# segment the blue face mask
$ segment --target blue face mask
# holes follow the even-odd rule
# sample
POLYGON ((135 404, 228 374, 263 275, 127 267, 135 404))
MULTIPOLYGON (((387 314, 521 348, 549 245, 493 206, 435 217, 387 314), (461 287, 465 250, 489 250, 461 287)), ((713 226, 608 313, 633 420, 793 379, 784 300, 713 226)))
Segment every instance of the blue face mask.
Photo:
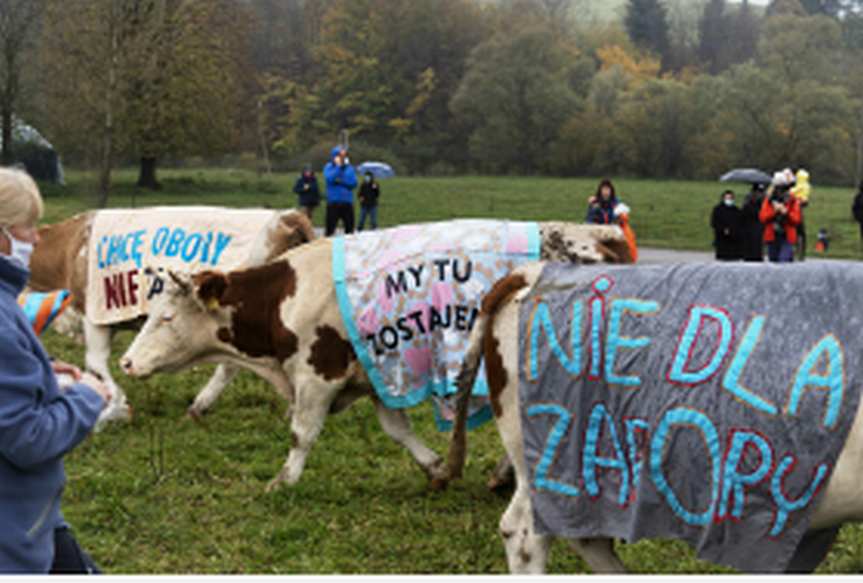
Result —
POLYGON ((23 267, 29 269, 30 259, 34 250, 34 244, 19 240, 12 235, 7 228, 4 227, 1 229, 10 242, 10 249, 9 256, 13 262, 17 263, 23 267))

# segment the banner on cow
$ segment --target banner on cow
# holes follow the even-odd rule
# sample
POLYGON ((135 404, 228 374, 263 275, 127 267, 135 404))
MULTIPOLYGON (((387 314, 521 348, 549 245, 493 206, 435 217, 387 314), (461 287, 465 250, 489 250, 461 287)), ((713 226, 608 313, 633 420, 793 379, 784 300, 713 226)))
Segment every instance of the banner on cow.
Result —
MULTIPOLYGON (((333 270, 339 306, 353 346, 380 398, 386 406, 394 408, 411 407, 431 397, 435 401, 438 426, 445 429, 451 424, 454 408, 447 398, 455 393, 455 377, 459 371, 470 331, 478 316, 481 299, 495 281, 523 262, 538 260, 540 248, 539 229, 537 223, 485 220, 461 220, 406 226, 335 239, 333 247, 333 270)), ((480 396, 471 408, 470 425, 474 426, 490 419, 484 374, 479 374, 473 394, 480 396)))
POLYGON ((219 208, 215 207, 156 207, 138 210, 103 210, 96 213, 93 220, 88 253, 88 281, 86 311, 88 318, 96 324, 110 324, 146 315, 148 303, 161 291, 166 270, 193 272, 210 269, 229 270, 240 266, 246 258, 259 233, 273 216, 273 211, 219 208))
POLYGON ((634 541, 644 538, 677 538, 690 542, 701 558, 752 572, 783 571, 805 533, 812 512, 831 475, 858 409, 863 349, 859 296, 863 293, 863 269, 857 264, 833 263, 803 266, 727 265, 644 266, 639 268, 546 266, 539 282, 520 307, 519 368, 521 415, 536 531, 578 538, 602 536, 634 541))

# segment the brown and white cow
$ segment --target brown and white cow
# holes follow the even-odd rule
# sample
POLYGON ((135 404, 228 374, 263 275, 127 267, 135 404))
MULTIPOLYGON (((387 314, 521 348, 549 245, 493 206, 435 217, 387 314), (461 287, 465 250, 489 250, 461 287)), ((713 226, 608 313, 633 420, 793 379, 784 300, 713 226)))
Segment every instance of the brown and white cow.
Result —
MULTIPOLYGON (((543 263, 532 263, 518 268, 497 282, 483 300, 481 312, 471 333, 464 361, 457 384, 459 388, 457 411, 445 480, 461 477, 466 451, 466 434, 467 402, 481 362, 485 363, 490 398, 498 431, 508 456, 513 462, 515 473, 515 491, 500 521, 500 531, 506 551, 509 568, 512 573, 544 573, 551 537, 535 533, 530 496, 530 486, 524 452, 519 396, 519 310, 521 303, 531 292, 542 272, 543 263)), ((826 536, 832 541, 832 529, 845 522, 863 520, 863 498, 860 487, 860 477, 863 473, 863 409, 859 409, 823 497, 814 510, 807 533, 788 567, 788 572, 811 572, 823 559, 830 544, 817 544, 826 536), (817 543, 810 547, 806 546, 809 541, 817 543)), ((570 541, 571 546, 578 552, 593 571, 599 573, 620 573, 626 570, 615 551, 612 539, 595 538, 570 541)))
MULTIPOLYGON (((41 240, 32 257, 30 287, 38 292, 65 288, 72 292, 74 310, 82 316, 86 350, 85 365, 88 370, 102 377, 114 393, 111 404, 100 416, 100 423, 115 419, 129 418, 129 407, 124 393, 112 378, 108 365, 112 334, 118 328, 137 325, 135 321, 121 323, 111 326, 97 325, 87 319, 85 311, 88 282, 88 254, 92 224, 96 210, 76 215, 62 222, 41 227, 39 231, 41 240)), ((249 266, 263 264, 291 248, 314 239, 315 235, 312 225, 304 214, 295 210, 281 211, 273 210, 273 218, 257 237, 245 262, 249 266)), ((225 366, 217 369, 190 409, 190 413, 199 414, 206 410, 237 372, 236 368, 225 366)))
MULTIPOLYGON (((268 485, 268 491, 283 482, 292 485, 300 478, 307 455, 323 426, 327 414, 341 411, 359 397, 370 396, 375 402, 377 416, 385 432, 405 448, 433 482, 445 477, 443 461, 412 433, 406 411, 386 408, 378 399, 349 341, 337 301, 331 266, 332 240, 319 240, 289 251, 276 261, 263 266, 226 273, 208 272, 189 277, 175 275, 174 284, 154 303, 145 325, 121 361, 121 368, 130 375, 143 377, 157 372, 178 370, 199 362, 227 363, 249 369, 271 382, 291 404, 292 447, 281 471, 268 485)), ((620 228, 559 223, 540 223, 543 258, 586 262, 629 262, 629 250, 620 228)))

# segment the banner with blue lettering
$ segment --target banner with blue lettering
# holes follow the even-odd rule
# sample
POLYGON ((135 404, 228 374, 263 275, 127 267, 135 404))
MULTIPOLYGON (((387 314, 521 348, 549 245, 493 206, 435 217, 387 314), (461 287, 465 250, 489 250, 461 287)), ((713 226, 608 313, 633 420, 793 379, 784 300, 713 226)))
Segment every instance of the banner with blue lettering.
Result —
POLYGON ((863 344, 860 296, 863 291, 863 269, 859 264, 832 262, 823 264, 767 265, 759 264, 616 267, 547 265, 537 286, 521 305, 519 328, 521 415, 536 530, 574 538, 603 536, 635 541, 644 538, 676 538, 690 542, 701 558, 751 572, 783 572, 808 527, 810 516, 832 473, 859 406, 863 344))
MULTIPOLYGON (((333 248, 333 270, 339 306, 353 346, 381 400, 387 407, 402 408, 414 406, 429 398, 434 399, 438 428, 445 429, 451 425, 454 409, 449 397, 455 393, 455 380, 465 353, 469 333, 478 315, 481 298, 498 279, 520 264, 538 259, 540 250, 538 223, 486 220, 459 220, 406 226, 334 239, 333 248)), ((488 390, 482 373, 472 393, 479 396, 471 410, 469 425, 474 426, 491 419, 487 400, 488 390)))
POLYGON ((167 269, 188 272, 210 269, 228 270, 240 266, 246 259, 253 243, 276 211, 256 209, 233 209, 217 207, 155 207, 143 209, 110 209, 97 212, 93 220, 88 251, 88 286, 86 296, 86 314, 96 324, 110 324, 146 315, 148 303, 162 290, 163 277, 167 269))

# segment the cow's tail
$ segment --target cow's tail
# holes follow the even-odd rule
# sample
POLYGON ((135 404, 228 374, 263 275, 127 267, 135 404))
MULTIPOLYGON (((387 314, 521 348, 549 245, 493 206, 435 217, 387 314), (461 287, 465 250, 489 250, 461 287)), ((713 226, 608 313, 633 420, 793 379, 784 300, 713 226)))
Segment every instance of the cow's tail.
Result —
POLYGON ((497 281, 482 301, 481 311, 469 336, 468 347, 457 379, 456 412, 447 463, 447 480, 461 478, 467 450, 467 420, 471 391, 475 383, 483 357, 483 351, 490 343, 495 318, 500 308, 509 297, 529 284, 523 273, 514 272, 497 281))

